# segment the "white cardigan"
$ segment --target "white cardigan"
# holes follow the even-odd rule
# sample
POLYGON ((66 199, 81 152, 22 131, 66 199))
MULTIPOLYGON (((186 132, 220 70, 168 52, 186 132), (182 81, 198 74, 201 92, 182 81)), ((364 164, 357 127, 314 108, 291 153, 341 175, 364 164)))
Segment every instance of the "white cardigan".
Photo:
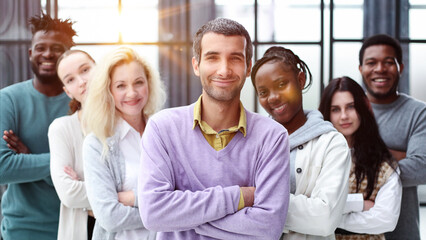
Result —
POLYGON ((350 150, 344 137, 336 131, 331 131, 320 136, 298 147, 295 161, 296 189, 295 194, 290 194, 290 203, 286 223, 284 229, 285 234, 284 239, 295 239, 299 240, 308 239, 335 239, 334 232, 341 219, 348 192, 348 181, 351 164, 350 150))
POLYGON ((81 128, 77 112, 72 115, 55 119, 51 124, 48 132, 50 152, 50 164, 51 176, 58 195, 61 201, 58 234, 58 240, 74 239, 83 240, 87 240, 87 223, 88 215, 86 209, 90 207, 86 192, 84 181, 82 150, 82 146, 84 137, 81 128), (72 180, 64 171, 65 166, 72 167, 80 179, 79 181, 72 180))

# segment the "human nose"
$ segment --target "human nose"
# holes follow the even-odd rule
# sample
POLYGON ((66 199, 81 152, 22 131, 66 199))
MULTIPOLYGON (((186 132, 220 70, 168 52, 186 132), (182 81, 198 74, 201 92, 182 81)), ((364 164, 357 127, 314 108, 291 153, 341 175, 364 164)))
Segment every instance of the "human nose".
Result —
POLYGON ((46 49, 43 53, 42 55, 47 58, 49 58, 53 57, 53 52, 50 48, 46 48, 46 49))
POLYGON ((86 85, 87 81, 87 79, 81 76, 78 76, 79 86, 82 87, 86 85))
POLYGON ((347 114, 346 110, 342 110, 341 113, 341 117, 340 115, 341 119, 347 119, 348 118, 348 114, 347 114))
POLYGON ((377 63, 374 68, 374 71, 378 72, 382 72, 386 70, 386 66, 385 64, 381 62, 377 62, 377 63))
POLYGON ((128 89, 127 94, 126 93, 127 97, 132 98, 136 96, 137 94, 136 88, 134 86, 130 86, 128 89))
POLYGON ((268 103, 275 103, 279 98, 279 94, 274 91, 271 91, 268 98, 268 103))
POLYGON ((219 76, 225 77, 229 75, 231 71, 230 72, 230 67, 229 63, 225 60, 220 62, 220 65, 217 72, 219 76))

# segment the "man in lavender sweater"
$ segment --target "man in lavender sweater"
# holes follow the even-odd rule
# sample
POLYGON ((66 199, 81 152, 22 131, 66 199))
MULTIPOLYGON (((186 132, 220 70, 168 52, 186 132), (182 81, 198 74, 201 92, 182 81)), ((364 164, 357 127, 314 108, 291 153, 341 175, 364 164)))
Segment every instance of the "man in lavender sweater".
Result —
POLYGON ((252 54, 253 50, 249 35, 242 25, 232 20, 220 18, 207 23, 199 29, 194 38, 192 66, 196 75, 200 77, 203 88, 202 94, 197 102, 188 106, 164 110, 149 119, 142 140, 143 149, 139 182, 139 209, 145 228, 159 232, 156 239, 279 239, 285 222, 289 200, 289 147, 287 130, 273 120, 245 110, 240 101, 240 93, 246 79, 250 74, 252 54))

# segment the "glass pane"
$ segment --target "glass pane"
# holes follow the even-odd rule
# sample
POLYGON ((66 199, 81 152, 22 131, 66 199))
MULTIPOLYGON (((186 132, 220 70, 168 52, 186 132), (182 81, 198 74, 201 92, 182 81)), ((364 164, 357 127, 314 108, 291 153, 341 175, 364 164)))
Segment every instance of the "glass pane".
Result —
MULTIPOLYGON (((425 64, 424 57, 426 53, 426 44, 418 43, 419 44, 413 43, 409 45, 409 69, 404 69, 409 71, 410 79, 409 86, 410 84, 410 95, 425 102, 426 102, 426 96, 425 92, 426 86, 426 81, 424 81, 424 72, 425 64)), ((401 80, 404 81, 404 79, 401 80)))
MULTIPOLYGON (((317 109, 319 104, 320 96, 320 51, 320 47, 315 45, 281 45, 284 47, 292 50, 302 60, 307 64, 312 74, 312 84, 308 90, 308 91, 303 94, 303 106, 305 110, 312 109, 317 109)), ((264 52, 272 45, 263 45, 258 47, 258 55, 260 59, 264 52)), ((260 102, 256 101, 259 113, 266 116, 268 115, 259 103, 260 102)))
POLYGON ((319 0, 302 1, 296 0, 276 1, 272 0, 268 1, 259 1, 258 10, 258 41, 320 41, 321 19, 320 4, 319 0))
MULTIPOLYGON (((158 58, 158 48, 157 46, 145 45, 129 45, 131 46, 126 45, 129 47, 133 48, 139 54, 147 60, 154 68, 158 70, 159 69, 158 58)), ((93 58, 96 62, 98 62, 108 53, 114 49, 118 48, 120 46, 116 45, 80 45, 73 48, 74 49, 80 49, 85 51, 89 53, 93 58)))
POLYGON ((91 43, 98 42, 102 43, 109 42, 117 42, 119 37, 118 0, 92 0, 88 1, 82 0, 76 0, 72 1, 64 0, 58 0, 58 17, 64 19, 69 18, 73 21, 75 21, 74 28, 77 32, 78 36, 73 39, 77 43, 91 43))
POLYGON ((215 0, 216 10, 216 17, 222 17, 231 19, 236 21, 244 26, 248 32, 253 42, 254 39, 254 0, 229 1, 219 0, 215 0))
POLYGON ((158 42, 158 24, 159 20, 158 16, 158 1, 154 0, 147 1, 133 0, 122 0, 122 7, 121 22, 120 30, 122 34, 122 38, 124 42, 158 42))
MULTIPOLYGON (((426 39, 426 33, 425 28, 422 23, 424 23, 426 19, 425 17, 426 15, 426 8, 421 8, 423 9, 410 9, 409 14, 409 38, 412 39, 426 39)), ((426 1, 424 1, 424 4, 426 4, 426 1)))
POLYGON ((341 39, 361 39, 363 36, 363 3, 359 4, 355 4, 347 5, 348 4, 340 5, 335 4, 334 13, 334 19, 333 26, 334 30, 333 34, 334 38, 341 39))
MULTIPOLYGON (((354 43, 334 43, 333 62, 333 71, 332 78, 343 77, 341 76, 346 76, 350 77, 356 81, 361 84, 362 80, 359 70, 358 65, 359 67, 359 62, 358 58, 360 49, 362 44, 358 42, 354 43)), ((324 85, 327 86, 327 83, 324 85)))

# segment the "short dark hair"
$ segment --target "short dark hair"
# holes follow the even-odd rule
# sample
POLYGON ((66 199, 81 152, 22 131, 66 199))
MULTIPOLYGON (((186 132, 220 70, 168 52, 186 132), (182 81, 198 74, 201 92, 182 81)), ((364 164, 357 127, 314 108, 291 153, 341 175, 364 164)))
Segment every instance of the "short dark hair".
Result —
POLYGON ((50 16, 42 13, 41 15, 37 15, 32 17, 28 20, 32 34, 34 34, 39 31, 44 31, 46 32, 51 31, 55 31, 59 32, 66 37, 66 41, 64 44, 69 47, 76 46, 72 38, 77 35, 75 30, 72 28, 73 22, 69 19, 64 20, 51 18, 50 16))
POLYGON ((241 36, 245 37, 246 41, 246 46, 245 50, 246 56, 246 64, 248 68, 250 64, 253 54, 253 48, 250 36, 245 28, 239 23, 233 20, 228 19, 224 18, 217 18, 210 21, 205 24, 198 30, 194 36, 193 45, 193 54, 199 65, 201 57, 201 43, 203 36, 207 33, 211 32, 228 36, 241 36))
POLYGON ((402 64, 402 58, 403 58, 402 54, 402 50, 399 41, 386 34, 378 34, 376 35, 370 36, 369 38, 365 39, 359 53, 359 64, 362 65, 362 63, 364 55, 366 48, 367 48, 374 45, 386 45, 390 46, 394 49, 396 56, 396 58, 399 64, 402 64))
POLYGON ((342 92, 346 91, 350 92, 354 100, 354 106, 360 121, 360 126, 353 134, 353 141, 354 155, 353 160, 355 164, 354 173, 356 178, 357 192, 361 187, 361 183, 366 177, 367 183, 366 192, 364 196, 367 200, 372 194, 377 181, 377 176, 379 175, 381 164, 386 161, 392 168, 396 169, 396 161, 393 159, 384 142, 380 136, 379 131, 371 106, 365 93, 361 86, 355 81, 349 77, 344 76, 332 80, 326 88, 324 89, 319 107, 319 111, 323 114, 324 120, 330 121, 330 114, 332 98, 336 92, 342 92))
POLYGON ((252 83, 256 90, 255 77, 260 67, 266 63, 270 62, 271 63, 279 62, 291 68, 292 71, 296 74, 303 72, 307 81, 304 86, 303 90, 307 90, 311 86, 312 82, 312 75, 309 68, 306 63, 302 60, 293 52, 289 49, 283 47, 277 46, 272 46, 265 52, 262 58, 257 61, 254 65, 252 69, 251 76, 252 83))

